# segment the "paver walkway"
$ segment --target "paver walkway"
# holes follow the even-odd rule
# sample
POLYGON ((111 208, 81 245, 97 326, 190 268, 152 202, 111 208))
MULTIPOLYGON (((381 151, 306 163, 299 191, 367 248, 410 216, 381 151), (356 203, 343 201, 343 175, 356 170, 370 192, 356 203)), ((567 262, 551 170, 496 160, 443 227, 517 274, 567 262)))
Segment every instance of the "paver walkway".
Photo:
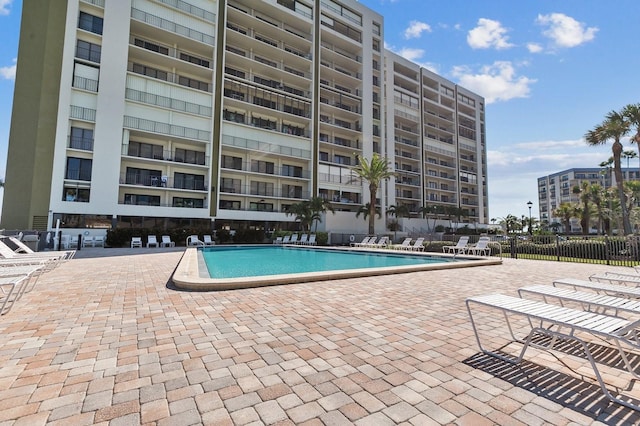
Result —
MULTIPOLYGON (((96 249, 83 249, 76 258, 42 277, 34 291, 25 295, 8 314, 0 317, 0 425, 81 424, 137 425, 312 424, 340 425, 443 424, 473 425, 602 424, 639 424, 639 413, 608 402, 602 394, 587 363, 565 353, 530 350, 520 366, 512 366, 480 354, 471 329, 464 301, 466 296, 494 292, 514 293, 522 285, 550 283, 553 278, 566 277, 586 278, 592 273, 626 268, 506 259, 503 265, 205 293, 178 291, 170 287, 170 277, 183 252, 179 249, 96 249)), ((605 368, 605 379, 612 389, 617 385, 640 398, 638 387, 615 366, 605 368)), ((499 329, 498 317, 479 315, 483 330, 496 336, 490 343, 504 344, 507 330, 499 329)), ((608 354, 608 347, 598 342, 600 357, 608 354)), ((503 350, 516 354, 518 346, 513 344, 503 350)))

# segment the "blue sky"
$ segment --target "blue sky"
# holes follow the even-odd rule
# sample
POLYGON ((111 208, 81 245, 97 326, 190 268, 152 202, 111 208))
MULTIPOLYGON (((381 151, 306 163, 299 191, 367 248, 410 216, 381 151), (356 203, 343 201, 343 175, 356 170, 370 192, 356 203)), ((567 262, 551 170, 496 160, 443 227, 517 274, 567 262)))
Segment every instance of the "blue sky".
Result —
MULTIPOLYGON (((573 167, 595 167, 610 156, 610 146, 588 147, 582 136, 602 121, 606 113, 640 101, 640 88, 637 26, 640 4, 637 0, 618 0, 611 2, 600 0, 439 0, 360 0, 363 4, 384 16, 385 43, 388 48, 485 97, 488 159, 490 217, 528 214, 527 201, 534 202, 533 215, 537 216, 537 177, 573 167)), ((21 0, 0 0, 0 138, 0 176, 4 178, 18 42, 21 0)), ((624 139, 625 149, 638 149, 624 139)))

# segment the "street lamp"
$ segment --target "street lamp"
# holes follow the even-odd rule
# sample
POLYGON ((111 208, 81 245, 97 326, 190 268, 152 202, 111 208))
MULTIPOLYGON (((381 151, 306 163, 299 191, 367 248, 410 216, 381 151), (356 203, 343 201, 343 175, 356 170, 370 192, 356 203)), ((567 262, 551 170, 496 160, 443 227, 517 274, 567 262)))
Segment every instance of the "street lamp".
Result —
POLYGON ((532 235, 532 211, 531 211, 533 203, 530 201, 528 201, 527 204, 529 211, 529 224, 528 231, 529 229, 529 234, 532 235))

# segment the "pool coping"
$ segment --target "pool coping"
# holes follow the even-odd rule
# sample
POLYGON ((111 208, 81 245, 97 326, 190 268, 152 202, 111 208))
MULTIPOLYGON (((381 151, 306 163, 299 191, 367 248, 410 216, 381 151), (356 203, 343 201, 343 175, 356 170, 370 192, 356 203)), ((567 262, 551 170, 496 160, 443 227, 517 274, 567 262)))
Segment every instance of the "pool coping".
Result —
MULTIPOLYGON (((204 264, 196 248, 187 248, 182 257, 172 276, 172 281, 176 287, 180 289, 202 291, 228 290, 308 282, 341 279, 368 276, 397 274, 433 270, 453 269, 469 267, 495 265, 503 264, 501 258, 470 256, 463 257, 433 252, 411 252, 412 255, 419 255, 456 258, 456 262, 398 266, 392 267, 370 268, 290 274, 218 279, 201 276, 200 269, 204 264)), ((401 254, 398 250, 384 249, 351 249, 343 247, 327 247, 323 246, 318 248, 326 249, 343 250, 347 249, 359 252, 365 251, 401 254)))

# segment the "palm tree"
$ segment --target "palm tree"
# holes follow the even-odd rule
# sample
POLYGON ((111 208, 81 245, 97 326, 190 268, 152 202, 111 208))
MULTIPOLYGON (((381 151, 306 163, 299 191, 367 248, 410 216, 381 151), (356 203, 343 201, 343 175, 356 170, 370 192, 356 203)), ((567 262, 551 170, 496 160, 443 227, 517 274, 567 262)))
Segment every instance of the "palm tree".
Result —
POLYGON ((358 156, 359 163, 351 169, 356 175, 369 183, 369 193, 370 197, 368 218, 369 216, 369 227, 368 231, 371 235, 375 234, 375 230, 376 196, 379 187, 382 180, 386 180, 394 175, 386 158, 382 158, 378 153, 374 153, 370 161, 365 158, 358 156))
POLYGON ((606 116, 604 121, 599 125, 585 134, 585 140, 590 145, 598 145, 605 144, 608 140, 613 140, 612 148, 613 158, 614 159, 613 166, 620 203, 622 210, 622 222, 624 235, 629 235, 631 232, 631 227, 625 199, 623 176, 621 166, 621 157, 623 149, 620 139, 630 131, 630 125, 620 113, 615 111, 610 111, 606 116))
POLYGON ((505 227, 505 231, 507 235, 509 234, 511 230, 515 230, 517 227, 519 221, 517 217, 511 214, 508 214, 507 216, 499 219, 499 223, 500 225, 505 227))
MULTIPOLYGON (((367 220, 367 219, 371 213, 371 205, 370 203, 366 203, 365 205, 360 206, 360 207, 356 213, 356 218, 357 218, 362 214, 364 219, 367 220)), ((381 218, 382 216, 381 210, 379 206, 374 206, 374 214, 381 218)), ((369 233, 370 235, 374 235, 374 233, 370 232, 369 233)), ((371 228, 368 229, 371 230, 371 228)))
POLYGON ((311 210, 309 201, 302 201, 304 202, 297 203, 290 205, 285 213, 287 216, 292 215, 296 216, 296 221, 299 221, 303 230, 306 231, 310 230, 310 227, 313 222, 319 220, 320 214, 311 210))
POLYGON ((588 188, 589 196, 590 200, 594 203, 596 213, 598 217, 598 226, 597 231, 600 236, 604 231, 604 221, 605 217, 604 204, 605 198, 604 189, 601 185, 597 184, 591 184, 588 188))
POLYGON ((572 192, 575 194, 579 195, 579 198, 583 205, 581 212, 580 219, 581 228, 584 235, 589 235, 590 219, 590 215, 591 211, 590 204, 591 199, 590 184, 588 181, 583 181, 578 185, 574 186, 572 192))
POLYGON ((324 214, 328 211, 335 215, 335 212, 331 204, 328 200, 321 197, 312 197, 309 201, 309 207, 312 212, 317 214, 313 222, 314 226, 314 231, 317 231, 317 223, 321 222, 321 218, 322 214, 324 214))
POLYGON ((630 126, 635 128, 635 134, 630 139, 632 143, 636 143, 638 150, 639 155, 640 153, 640 103, 636 104, 631 104, 624 107, 622 111, 622 115, 626 118, 630 126))
MULTIPOLYGON (((403 204, 396 205, 392 205, 388 207, 387 211, 387 215, 395 216, 396 219, 404 217, 410 218, 410 212, 409 207, 403 204)), ((396 232, 399 227, 397 219, 392 226, 395 229, 389 229, 394 231, 394 241, 396 236, 396 232)))
POLYGON ((621 157, 626 159, 627 161, 627 170, 629 167, 629 160, 633 158, 637 158, 639 156, 638 155, 635 151, 631 150, 624 150, 621 156, 621 157))
POLYGON ((565 234, 570 234, 571 226, 570 222, 571 218, 576 217, 579 210, 574 204, 568 203, 561 203, 559 207, 553 212, 554 216, 560 217, 564 222, 565 234))

